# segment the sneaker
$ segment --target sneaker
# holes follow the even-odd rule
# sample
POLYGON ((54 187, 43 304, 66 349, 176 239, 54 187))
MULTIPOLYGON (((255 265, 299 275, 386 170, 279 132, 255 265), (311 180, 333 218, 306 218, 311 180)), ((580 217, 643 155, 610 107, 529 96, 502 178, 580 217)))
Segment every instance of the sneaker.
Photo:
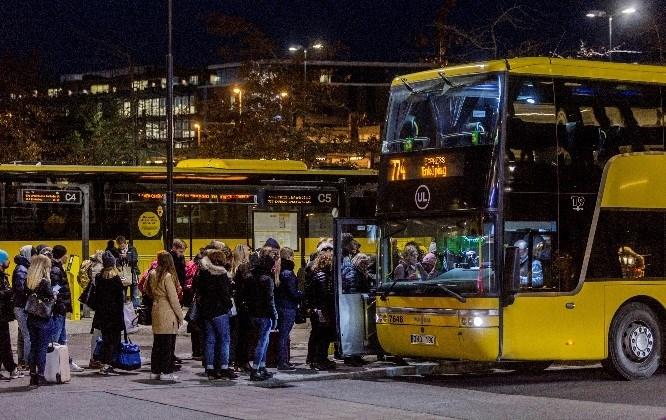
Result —
POLYGON ((261 374, 259 371, 255 370, 253 370, 250 375, 250 380, 253 381, 264 381, 269 379, 269 378, 262 375, 261 374))
POLYGON ((214 380, 219 379, 217 374, 215 370, 211 369, 206 369, 205 373, 208 379, 210 380, 214 380))
POLYGON ((221 369, 218 373, 217 377, 221 378, 228 379, 236 379, 240 376, 231 369, 221 369))
POLYGON ((177 375, 171 374, 161 374, 159 379, 161 380, 159 381, 166 381, 177 382, 179 381, 179 377, 177 375))
POLYGON ((81 367, 74 362, 72 361, 70 364, 70 371, 73 372, 79 373, 84 371, 85 369, 81 367))
POLYGON ((0 373, 0 380, 4 380, 8 381, 12 379, 10 376, 6 376, 4 373, 0 373))
POLYGON ((181 365, 183 364, 183 360, 177 357, 174 357, 174 363, 177 365, 181 365))
POLYGON ((106 365, 99 370, 99 374, 103 375, 104 376, 119 376, 119 374, 110 366, 106 365))
POLYGON ((278 371, 283 372, 292 372, 296 371, 296 368, 294 366, 286 365, 282 365, 277 367, 278 371))
POLYGON ((99 361, 92 359, 90 359, 88 368, 91 369, 99 369, 103 367, 103 364, 99 361))
POLYGON ((10 373, 9 379, 15 379, 22 378, 25 376, 23 372, 17 368, 10 373))
POLYGON ((268 379, 272 378, 273 376, 274 375, 270 372, 264 367, 259 369, 259 373, 264 377, 268 379))
POLYGON ((150 380, 160 380, 160 376, 162 375, 158 374, 151 373, 150 376, 150 380))

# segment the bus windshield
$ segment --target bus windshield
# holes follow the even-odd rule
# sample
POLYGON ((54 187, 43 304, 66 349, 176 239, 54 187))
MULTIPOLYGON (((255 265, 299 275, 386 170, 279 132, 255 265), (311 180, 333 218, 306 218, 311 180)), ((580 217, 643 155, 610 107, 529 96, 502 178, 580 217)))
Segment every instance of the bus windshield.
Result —
POLYGON ((503 74, 490 74, 451 78, 447 78, 442 71, 440 79, 412 84, 406 82, 401 86, 392 89, 387 120, 387 126, 382 146, 382 153, 398 153, 422 150, 443 149, 482 145, 491 145, 499 142, 498 122, 501 115, 500 111, 503 74))
POLYGON ((494 216, 465 215, 465 216, 398 220, 387 223, 382 230, 381 255, 385 256, 382 265, 382 283, 378 291, 386 294, 395 293, 401 295, 429 295, 438 296, 444 292, 451 291, 463 295, 485 295, 495 293, 494 216))

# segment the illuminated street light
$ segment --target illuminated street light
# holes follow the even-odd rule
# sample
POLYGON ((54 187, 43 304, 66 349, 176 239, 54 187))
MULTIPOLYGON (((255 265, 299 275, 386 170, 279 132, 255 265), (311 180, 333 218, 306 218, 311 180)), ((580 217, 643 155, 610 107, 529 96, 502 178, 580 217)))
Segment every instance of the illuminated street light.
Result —
POLYGON ((319 50, 323 49, 324 47, 323 43, 319 42, 315 42, 312 46, 307 48, 300 45, 294 45, 289 47, 288 50, 292 53, 294 53, 302 50, 304 55, 304 83, 307 83, 307 62, 308 48, 312 49, 319 50))
POLYGON ((197 131, 197 147, 199 147, 201 142, 201 125, 198 123, 196 123, 195 122, 194 127, 197 131))
POLYGON ((284 91, 280 92, 280 97, 282 98, 286 98, 288 96, 288 92, 284 91))
MULTIPOLYGON (((609 31, 609 49, 608 51, 609 61, 612 61, 612 55, 613 45, 612 41, 613 31, 613 18, 619 14, 610 14, 605 11, 601 10, 592 10, 586 13, 586 17, 591 18, 599 18, 608 17, 609 31)), ((629 15, 637 12, 636 8, 632 7, 627 8, 623 9, 618 13, 620 14, 629 15)))

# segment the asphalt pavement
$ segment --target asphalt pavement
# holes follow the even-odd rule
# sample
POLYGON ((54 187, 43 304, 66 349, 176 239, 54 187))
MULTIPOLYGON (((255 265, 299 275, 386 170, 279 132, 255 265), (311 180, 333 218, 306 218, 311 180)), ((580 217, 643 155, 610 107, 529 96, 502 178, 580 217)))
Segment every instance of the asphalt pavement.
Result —
MULTIPOLYGON (((55 415, 76 420, 132 418, 149 419, 198 419, 221 418, 246 419, 415 419, 446 418, 469 419, 666 419, 666 370, 662 369, 651 379, 633 382, 617 381, 606 375, 599 365, 568 366, 556 365, 539 374, 523 374, 502 370, 487 370, 477 373, 432 375, 434 363, 417 363, 404 367, 369 359, 371 363, 363 367, 348 367, 339 362, 337 371, 313 373, 303 365, 309 329, 301 325, 292 332, 292 360, 300 366, 296 373, 278 373, 274 379, 264 383, 250 382, 246 374, 236 381, 209 381, 204 375, 201 363, 190 359, 189 336, 182 331, 177 338, 177 354, 185 360, 178 383, 149 380, 149 357, 152 337, 149 326, 130 336, 141 346, 145 364, 141 370, 114 377, 102 377, 92 370, 74 374, 71 383, 30 389, 27 378, 0 382, 1 419, 45 419, 55 415)), ((90 320, 69 323, 70 349, 79 364, 86 366, 89 358, 90 320)), ((459 367, 442 371, 454 372, 459 367)))

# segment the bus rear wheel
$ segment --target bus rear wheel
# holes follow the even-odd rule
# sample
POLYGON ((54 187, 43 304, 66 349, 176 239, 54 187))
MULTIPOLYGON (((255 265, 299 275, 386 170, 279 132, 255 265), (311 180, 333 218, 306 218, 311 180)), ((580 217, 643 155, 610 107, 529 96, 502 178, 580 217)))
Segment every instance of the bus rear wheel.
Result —
POLYGON ((608 357, 602 364, 610 374, 621 379, 630 380, 645 379, 651 377, 660 365, 662 346, 661 329, 656 315, 653 310, 646 305, 638 302, 633 302, 620 308, 613 319, 610 327, 608 357))

